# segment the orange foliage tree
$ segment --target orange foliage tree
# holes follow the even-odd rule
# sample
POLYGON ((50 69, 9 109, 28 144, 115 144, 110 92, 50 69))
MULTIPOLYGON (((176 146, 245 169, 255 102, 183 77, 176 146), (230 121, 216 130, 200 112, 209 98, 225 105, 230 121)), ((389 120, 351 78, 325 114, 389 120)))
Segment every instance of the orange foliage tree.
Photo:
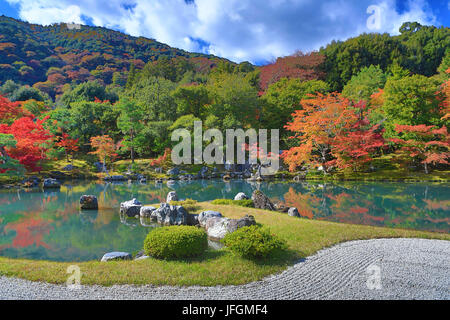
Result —
POLYGON ((332 159, 332 147, 335 138, 348 131, 358 120, 358 116, 351 107, 351 101, 337 93, 333 93, 326 95, 318 93, 317 96, 310 96, 310 99, 302 100, 301 104, 303 108, 302 110, 296 110, 293 116, 293 121, 284 127, 295 134, 292 138, 298 140, 299 145, 283 152, 282 157, 289 166, 291 171, 304 164, 315 166, 315 167, 322 166, 325 172, 327 172, 327 167, 332 159))
POLYGON ((117 157, 117 148, 112 138, 107 135, 99 136, 90 138, 91 147, 96 150, 89 153, 97 155, 100 161, 105 165, 107 160, 112 161, 117 157))

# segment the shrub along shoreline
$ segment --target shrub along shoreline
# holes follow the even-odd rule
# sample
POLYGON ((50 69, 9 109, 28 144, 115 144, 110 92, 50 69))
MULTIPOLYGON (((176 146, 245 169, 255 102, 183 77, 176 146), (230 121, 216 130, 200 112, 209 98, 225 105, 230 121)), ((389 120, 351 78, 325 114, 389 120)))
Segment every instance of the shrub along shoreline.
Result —
POLYGON ((63 262, 41 261, 0 257, 0 275, 27 279, 29 280, 64 284, 68 278, 67 267, 74 264, 80 267, 82 273, 81 282, 84 286, 94 284, 107 286, 116 284, 155 285, 175 285, 186 286, 195 285, 204 286, 227 285, 237 285, 259 280, 269 275, 281 272, 300 259, 311 255, 322 249, 347 241, 380 238, 421 238, 450 240, 450 235, 438 233, 347 224, 296 218, 278 212, 228 205, 216 205, 206 202, 198 203, 199 210, 213 210, 218 211, 228 218, 240 218, 246 213, 254 216, 258 224, 269 228, 272 233, 287 243, 287 250, 279 251, 265 259, 250 259, 234 254, 229 249, 223 249, 216 251, 208 250, 198 257, 172 260, 163 260, 152 258, 136 261, 113 261, 106 263, 98 261, 78 262, 63 262))

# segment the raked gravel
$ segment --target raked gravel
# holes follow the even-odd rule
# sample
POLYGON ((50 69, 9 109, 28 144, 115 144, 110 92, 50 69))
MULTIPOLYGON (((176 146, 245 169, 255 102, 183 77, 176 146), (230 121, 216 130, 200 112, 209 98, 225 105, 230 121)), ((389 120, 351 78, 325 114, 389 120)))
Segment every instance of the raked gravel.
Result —
POLYGON ((286 271, 246 285, 232 286, 198 287, 148 286, 120 285, 108 287, 96 286, 83 286, 79 289, 70 290, 66 286, 35 282, 14 278, 0 277, 0 299, 154 299, 158 300, 169 299, 234 299, 238 300, 267 299, 445 299, 450 300, 450 241, 417 239, 378 239, 374 240, 351 241, 322 250, 290 267, 286 271), (378 269, 380 276, 378 283, 376 278, 378 269))

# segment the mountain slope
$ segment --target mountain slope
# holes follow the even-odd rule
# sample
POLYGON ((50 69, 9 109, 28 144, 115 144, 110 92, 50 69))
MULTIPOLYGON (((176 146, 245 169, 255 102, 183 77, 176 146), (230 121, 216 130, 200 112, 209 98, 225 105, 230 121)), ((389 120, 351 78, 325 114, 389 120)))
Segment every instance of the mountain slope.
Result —
POLYGON ((113 80, 114 73, 128 70, 132 64, 137 68, 142 68, 146 62, 156 60, 162 56, 187 59, 204 67, 205 64, 211 67, 222 59, 215 56, 189 52, 174 48, 154 40, 141 37, 133 37, 120 32, 98 27, 57 24, 49 26, 34 25, 1 15, 0 20, 0 84, 9 79, 24 84, 35 85, 45 92, 56 91, 67 83, 79 83, 84 81, 97 79, 106 84, 110 84, 113 80))

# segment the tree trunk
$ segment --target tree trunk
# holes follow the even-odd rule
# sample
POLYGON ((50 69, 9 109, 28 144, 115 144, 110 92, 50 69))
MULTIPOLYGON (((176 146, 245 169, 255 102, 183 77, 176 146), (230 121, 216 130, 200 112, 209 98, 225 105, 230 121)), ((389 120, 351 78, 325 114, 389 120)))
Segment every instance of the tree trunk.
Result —
POLYGON ((133 144, 134 140, 134 137, 133 130, 130 135, 131 141, 131 159, 133 165, 134 163, 134 148, 133 144))
POLYGON ((428 164, 426 163, 424 163, 424 167, 426 175, 427 174, 429 174, 428 164))

